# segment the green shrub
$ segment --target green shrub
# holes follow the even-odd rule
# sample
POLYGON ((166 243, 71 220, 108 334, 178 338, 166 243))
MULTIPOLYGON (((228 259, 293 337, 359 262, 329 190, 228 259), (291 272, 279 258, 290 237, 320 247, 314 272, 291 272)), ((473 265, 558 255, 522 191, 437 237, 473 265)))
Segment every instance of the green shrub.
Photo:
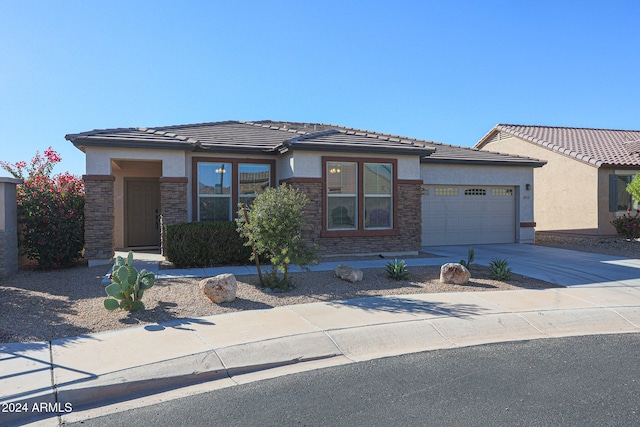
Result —
POLYGON ((406 264, 404 260, 399 261, 396 259, 392 262, 390 261, 386 266, 386 270, 388 274, 388 277, 394 280, 400 281, 401 280, 407 280, 409 277, 409 272, 407 271, 406 264))
POLYGON ((166 258, 178 268, 193 267, 206 267, 249 263, 252 253, 251 248, 244 245, 245 241, 237 232, 235 223, 231 221, 225 222, 196 222, 171 225, 166 226, 166 258))
POLYGON ((640 237, 640 212, 636 210, 636 214, 632 216, 630 212, 620 217, 615 218, 611 223, 615 228, 618 234, 625 236, 628 239, 635 239, 640 237))
POLYGON ((272 266, 270 277, 262 280, 261 285, 286 289, 288 285, 288 275, 289 265, 293 264, 305 268, 309 265, 317 262, 317 251, 315 247, 308 246, 301 236, 303 221, 303 212, 308 200, 305 194, 284 184, 276 188, 269 188, 255 198, 247 214, 249 221, 246 220, 242 209, 238 212, 239 216, 236 220, 239 232, 247 239, 247 246, 254 245, 257 253, 268 259, 272 266), (277 276, 278 270, 283 276, 281 280, 277 276))
POLYGON ((511 269, 508 265, 507 259, 501 259, 493 258, 489 265, 489 276, 491 279, 505 281, 510 279, 511 273, 511 269))

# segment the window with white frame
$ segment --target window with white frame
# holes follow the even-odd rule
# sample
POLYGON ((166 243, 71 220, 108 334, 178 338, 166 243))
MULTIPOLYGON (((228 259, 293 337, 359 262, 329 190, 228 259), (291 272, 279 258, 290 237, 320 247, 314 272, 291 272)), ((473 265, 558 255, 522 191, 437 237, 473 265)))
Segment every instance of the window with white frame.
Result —
POLYGON ((364 163, 364 214, 365 218, 364 229, 392 228, 392 219, 393 165, 388 163, 364 163))
POLYGON ((330 161, 326 162, 327 192, 327 229, 331 230, 356 229, 358 225, 357 220, 358 213, 357 209, 358 177, 358 164, 355 162, 339 162, 330 161))

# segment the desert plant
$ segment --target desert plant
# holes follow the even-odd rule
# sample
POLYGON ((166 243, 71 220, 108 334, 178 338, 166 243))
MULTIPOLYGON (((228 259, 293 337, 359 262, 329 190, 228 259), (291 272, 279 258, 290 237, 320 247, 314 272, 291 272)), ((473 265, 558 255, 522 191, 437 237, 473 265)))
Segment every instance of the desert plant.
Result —
POLYGON ((627 214, 620 217, 615 218, 611 223, 615 228, 618 234, 625 236, 628 239, 635 239, 640 237, 640 211, 636 211, 635 215, 632 216, 629 209, 627 214))
MULTIPOLYGON (((254 246, 258 256, 262 255, 271 262, 272 269, 269 279, 261 282, 261 286, 287 288, 289 283, 288 274, 290 264, 294 264, 306 269, 309 265, 317 262, 317 251, 315 247, 307 245, 302 237, 303 213, 308 200, 305 194, 287 185, 283 184, 276 188, 269 188, 255 198, 246 216, 241 206, 236 221, 239 233, 248 240, 245 245, 254 246), (282 273, 282 278, 278 278, 278 272, 282 273)), ((252 254, 251 261, 256 258, 252 254)))
POLYGON ((489 276, 491 279, 504 281, 510 279, 512 269, 508 265, 508 259, 501 259, 495 258, 490 261, 489 267, 489 276))
POLYGON ((0 166, 24 183, 17 186, 17 205, 20 253, 26 255, 29 259, 37 261, 40 268, 46 269, 58 266, 66 267, 74 265, 74 261, 81 257, 84 244, 84 184, 82 180, 68 173, 51 176, 54 166, 62 160, 50 146, 42 156, 37 152, 29 163, 22 161, 12 164, 0 160, 0 166))
POLYGON ((387 262, 386 269, 389 278, 399 281, 400 280, 407 280, 409 276, 409 272, 407 270, 405 261, 403 260, 398 261, 396 258, 394 261, 387 262))
POLYGON ((474 249, 470 247, 468 250, 468 254, 467 261, 463 260, 460 261, 460 264, 468 269, 473 261, 474 261, 474 249))
POLYGON ((139 272, 133 266, 133 253, 129 252, 126 260, 118 255, 110 276, 112 283, 105 288, 108 298, 104 300, 104 304, 105 308, 111 311, 119 308, 126 311, 137 311, 145 308, 141 300, 145 291, 153 286, 155 281, 155 274, 144 269, 139 272))

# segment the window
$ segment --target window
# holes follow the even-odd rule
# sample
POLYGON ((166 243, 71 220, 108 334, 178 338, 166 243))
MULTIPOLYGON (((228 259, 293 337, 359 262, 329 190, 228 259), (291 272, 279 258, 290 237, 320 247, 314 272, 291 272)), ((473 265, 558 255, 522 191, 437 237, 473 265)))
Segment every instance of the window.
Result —
POLYGON ((391 164, 379 163, 364 163, 364 189, 365 229, 384 228, 390 228, 392 224, 391 208, 392 204, 392 192, 393 170, 391 164))
POLYGON ((467 196, 486 196, 486 189, 478 188, 469 188, 464 190, 464 195, 467 196))
POLYGON ((238 175, 239 179, 238 187, 239 189, 239 203, 244 203, 250 206, 257 195, 263 193, 266 188, 270 187, 270 166, 261 164, 245 164, 241 163, 239 166, 239 171, 238 175))
POLYGON ((337 232, 326 236, 389 235, 389 230, 394 231, 394 219, 396 175, 396 161, 379 162, 372 159, 330 158, 324 158, 325 200, 324 224, 327 232, 337 232))
POLYGON ((231 181, 232 165, 229 163, 200 163, 198 166, 198 216, 201 221, 227 221, 231 219, 231 181))
POLYGON ((327 162, 327 191, 328 221, 327 228, 331 230, 340 229, 357 229, 357 163, 353 162, 327 162))
POLYGON ((244 203, 251 205, 256 196, 263 193, 266 188, 272 185, 274 181, 274 161, 267 160, 235 159, 218 159, 201 157, 193 159, 194 183, 193 192, 194 196, 193 205, 194 219, 201 221, 229 221, 234 218, 238 203, 244 203))
POLYGON ((513 196, 513 189, 507 188, 492 188, 491 192, 493 196, 513 196))
POLYGON ((632 181, 634 175, 631 174, 627 175, 610 174, 609 177, 609 209, 611 212, 622 211, 632 208, 637 208, 637 204, 632 199, 632 197, 626 190, 627 185, 632 181))
POLYGON ((436 187, 435 190, 435 195, 442 196, 458 196, 458 188, 450 187, 436 187))

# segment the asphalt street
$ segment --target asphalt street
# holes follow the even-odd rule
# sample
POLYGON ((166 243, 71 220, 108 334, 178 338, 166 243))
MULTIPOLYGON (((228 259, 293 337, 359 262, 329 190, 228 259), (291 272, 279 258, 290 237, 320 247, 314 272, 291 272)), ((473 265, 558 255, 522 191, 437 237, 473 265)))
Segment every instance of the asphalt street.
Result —
POLYGON ((387 426, 391 425, 476 426, 583 426, 587 425, 612 426, 640 425, 640 336, 636 334, 620 334, 534 340, 431 351, 368 361, 290 375, 251 383, 84 421, 69 426, 117 426, 128 425, 151 426, 387 426))

